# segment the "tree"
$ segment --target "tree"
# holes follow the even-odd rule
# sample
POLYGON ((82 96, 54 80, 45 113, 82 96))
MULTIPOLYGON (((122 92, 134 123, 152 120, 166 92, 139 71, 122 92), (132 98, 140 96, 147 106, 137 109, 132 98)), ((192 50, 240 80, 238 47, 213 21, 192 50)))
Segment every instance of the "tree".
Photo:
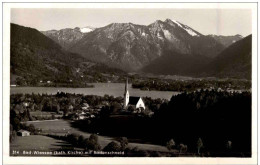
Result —
POLYGON ((21 124, 20 125, 20 121, 16 116, 13 120, 12 125, 13 125, 13 129, 17 131, 20 130, 21 124))
POLYGON ((45 111, 51 112, 52 110, 52 101, 50 99, 46 99, 43 105, 43 106, 42 110, 45 111))
POLYGON ((98 136, 95 134, 91 134, 89 138, 89 140, 94 142, 98 142, 98 136))
POLYGON ((128 106, 127 110, 130 112, 134 112, 135 110, 136 109, 132 106, 128 106))
POLYGON ((92 141, 88 139, 86 148, 90 150, 98 151, 101 150, 101 146, 97 143, 99 142, 92 141))
POLYGON ((79 135, 75 133, 74 133, 67 135, 67 137, 68 142, 70 142, 72 144, 76 144, 77 145, 79 137, 79 135))
POLYGON ((80 146, 84 146, 84 138, 81 134, 78 139, 78 143, 80 146))
POLYGON ((122 109, 122 107, 119 103, 115 102, 113 102, 111 107, 111 111, 115 113, 122 109))
POLYGON ((179 146, 180 153, 184 153, 187 152, 188 147, 186 147, 188 146, 181 143, 179 146))
POLYGON ((166 144, 166 146, 169 151, 172 150, 175 146, 175 141, 172 139, 170 139, 166 144))
POLYGON ((139 148, 137 147, 133 147, 135 148, 131 149, 131 151, 135 156, 142 157, 146 157, 150 156, 148 152, 144 150, 139 150, 139 148))
POLYGON ((69 110, 68 107, 69 106, 64 106, 63 113, 64 111, 63 115, 65 116, 68 115, 69 110))
POLYGON ((91 134, 87 141, 86 146, 86 148, 90 150, 94 150, 97 151, 101 149, 101 147, 98 142, 98 136, 94 134, 91 134))
POLYGON ((59 112, 60 110, 60 105, 58 103, 56 106, 56 112, 59 112))
POLYGON ((110 107, 108 106, 103 106, 101 109, 100 113, 100 117, 103 118, 105 118, 109 116, 111 112, 110 107))
POLYGON ((198 155, 199 153, 200 155, 200 150, 203 146, 203 143, 201 138, 199 138, 197 142, 198 155))
POLYGON ((14 130, 10 132, 10 143, 12 143, 16 138, 17 134, 18 133, 14 130))
POLYGON ((12 143, 16 137, 16 133, 17 134, 15 130, 13 130, 13 126, 11 124, 10 127, 10 140, 9 138, 10 142, 11 143, 12 143))
POLYGON ((27 128, 27 130, 33 134, 35 132, 35 128, 33 124, 30 124, 27 128))
POLYGON ((226 147, 229 151, 232 147, 232 142, 231 141, 227 141, 226 146, 226 147))
POLYGON ((120 139, 119 137, 119 141, 121 148, 121 150, 125 150, 128 144, 128 139, 125 137, 121 137, 120 139))
POLYGON ((53 113, 51 116, 52 121, 53 120, 55 119, 55 115, 53 113))
POLYGON ((120 145, 114 141, 110 142, 106 147, 105 145, 104 151, 120 151, 120 145))
POLYGON ((87 138, 83 140, 82 143, 82 148, 83 146, 86 150, 88 144, 88 140, 90 139, 87 138))

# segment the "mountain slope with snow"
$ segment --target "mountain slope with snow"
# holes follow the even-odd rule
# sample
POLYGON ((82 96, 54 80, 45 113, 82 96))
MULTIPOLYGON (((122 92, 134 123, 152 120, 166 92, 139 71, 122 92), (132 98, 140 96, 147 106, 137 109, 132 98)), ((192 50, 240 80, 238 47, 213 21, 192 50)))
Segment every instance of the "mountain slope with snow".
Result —
POLYGON ((119 68, 129 71, 136 71, 147 65, 152 61, 163 55, 164 50, 174 51, 178 53, 194 56, 198 55, 212 58, 216 56, 224 47, 211 37, 206 36, 196 31, 190 27, 173 20, 167 19, 164 21, 158 20, 147 26, 130 23, 113 23, 104 27, 95 29, 93 32, 87 33, 77 42, 71 47, 71 51, 78 53, 87 58, 98 62, 102 62, 108 65, 112 65, 119 68))
POLYGON ((63 48, 68 50, 68 49, 78 41, 83 38, 84 35, 96 29, 95 28, 89 27, 87 27, 89 26, 81 28, 77 27, 73 29, 71 28, 67 28, 59 30, 56 30, 42 31, 42 33, 56 42, 60 44, 63 48))
POLYGON ((94 30, 95 30, 95 28, 87 26, 87 27, 80 28, 80 31, 83 33, 88 33, 94 30))

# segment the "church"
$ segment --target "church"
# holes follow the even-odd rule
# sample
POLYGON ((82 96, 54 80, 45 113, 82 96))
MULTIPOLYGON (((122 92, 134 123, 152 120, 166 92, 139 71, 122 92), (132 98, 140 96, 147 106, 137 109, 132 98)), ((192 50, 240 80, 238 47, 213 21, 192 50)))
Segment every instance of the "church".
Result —
POLYGON ((124 99, 124 109, 126 109, 130 106, 132 106, 136 109, 141 109, 141 108, 145 109, 145 105, 141 97, 131 96, 129 96, 128 85, 128 80, 127 78, 125 86, 124 99))

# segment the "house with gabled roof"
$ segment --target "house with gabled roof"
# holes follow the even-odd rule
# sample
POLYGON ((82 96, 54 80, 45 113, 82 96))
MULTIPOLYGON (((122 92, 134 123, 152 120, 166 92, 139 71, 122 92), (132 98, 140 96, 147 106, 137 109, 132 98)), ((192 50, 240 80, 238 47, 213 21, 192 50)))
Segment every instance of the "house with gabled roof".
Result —
POLYGON ((26 130, 19 130, 17 133, 18 136, 30 136, 30 132, 26 130))

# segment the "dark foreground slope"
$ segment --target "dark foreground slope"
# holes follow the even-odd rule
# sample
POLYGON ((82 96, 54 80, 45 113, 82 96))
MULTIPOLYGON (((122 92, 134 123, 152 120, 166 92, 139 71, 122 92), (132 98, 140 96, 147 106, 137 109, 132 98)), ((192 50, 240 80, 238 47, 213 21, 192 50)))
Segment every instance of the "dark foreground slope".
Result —
MULTIPOLYGON (((138 140, 141 142, 148 142, 165 146, 170 139, 173 139, 175 143, 174 149, 180 149, 182 145, 187 145, 187 149, 188 153, 198 153, 198 139, 201 139, 203 145, 200 149, 201 156, 214 157, 251 157, 251 117, 252 113, 251 106, 251 92, 236 93, 232 93, 224 91, 208 90, 200 90, 202 91, 190 92, 182 92, 184 93, 172 97, 169 102, 165 101, 153 109, 154 115, 149 117, 141 115, 137 116, 131 115, 119 115, 115 111, 116 107, 112 106, 103 107, 100 114, 100 117, 93 120, 85 120, 72 123, 72 126, 88 132, 99 132, 100 135, 115 137, 126 137, 131 140, 138 140)), ((147 106, 147 98, 144 98, 145 101, 147 106)))

